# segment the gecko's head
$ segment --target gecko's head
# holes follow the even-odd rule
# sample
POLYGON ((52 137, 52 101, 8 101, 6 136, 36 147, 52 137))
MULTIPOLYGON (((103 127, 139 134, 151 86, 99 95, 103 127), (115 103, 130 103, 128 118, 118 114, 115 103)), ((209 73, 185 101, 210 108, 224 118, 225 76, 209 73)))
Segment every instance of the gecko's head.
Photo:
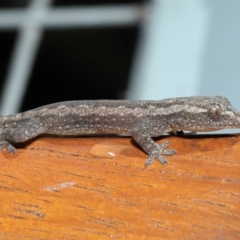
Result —
POLYGON ((185 105, 183 113, 184 123, 184 130, 197 131, 213 131, 222 129, 227 128, 240 128, 240 113, 235 109, 233 107, 227 98, 219 96, 214 97, 196 97, 190 98, 185 105))

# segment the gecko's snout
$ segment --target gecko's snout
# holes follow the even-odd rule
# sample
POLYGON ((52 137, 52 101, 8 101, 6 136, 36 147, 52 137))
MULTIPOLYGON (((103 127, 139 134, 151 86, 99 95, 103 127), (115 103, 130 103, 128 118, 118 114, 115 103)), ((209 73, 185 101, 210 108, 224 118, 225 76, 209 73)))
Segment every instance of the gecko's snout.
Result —
POLYGON ((238 111, 234 109, 235 110, 231 110, 233 111, 227 113, 226 116, 227 120, 228 118, 228 123, 226 127, 231 128, 240 128, 240 112, 238 112, 238 111))

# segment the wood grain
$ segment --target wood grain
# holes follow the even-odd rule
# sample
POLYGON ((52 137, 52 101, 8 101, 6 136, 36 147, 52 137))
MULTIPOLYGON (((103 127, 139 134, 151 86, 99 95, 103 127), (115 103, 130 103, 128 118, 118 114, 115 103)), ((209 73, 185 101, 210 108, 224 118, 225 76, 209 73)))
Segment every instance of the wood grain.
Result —
POLYGON ((147 169, 144 165, 147 155, 128 137, 104 138, 58 138, 42 137, 17 150, 17 154, 11 155, 5 149, 0 155, 0 201, 1 205, 0 218, 0 239, 152 239, 240 239, 240 135, 205 135, 203 136, 187 136, 180 137, 170 136, 156 140, 160 143, 167 139, 171 141, 170 148, 177 149, 177 155, 166 157, 169 161, 169 165, 163 166, 156 161, 147 169))

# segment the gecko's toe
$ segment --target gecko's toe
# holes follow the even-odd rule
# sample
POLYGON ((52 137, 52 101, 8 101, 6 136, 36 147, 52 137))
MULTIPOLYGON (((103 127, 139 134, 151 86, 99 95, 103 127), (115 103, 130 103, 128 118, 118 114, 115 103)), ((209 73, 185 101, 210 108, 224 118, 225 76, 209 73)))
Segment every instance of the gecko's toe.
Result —
POLYGON ((152 165, 153 162, 155 157, 150 157, 146 160, 145 165, 147 167, 151 165, 152 165))
POLYGON ((12 154, 15 154, 16 152, 16 148, 11 145, 7 147, 8 152, 12 154))
POLYGON ((160 150, 160 154, 167 155, 172 155, 176 154, 176 150, 172 149, 166 149, 169 145, 169 141, 166 141, 160 145, 158 145, 158 149, 160 150))
POLYGON ((168 164, 168 162, 165 158, 160 155, 157 157, 157 158, 161 164, 166 165, 168 164))
POLYGON ((170 150, 164 150, 162 153, 162 154, 170 156, 171 155, 172 155, 176 154, 176 150, 172 149, 168 149, 170 150))
POLYGON ((7 150, 9 153, 14 154, 16 151, 15 147, 13 147, 10 143, 4 142, 5 143, 0 143, 0 150, 1 152, 4 148, 7 149, 7 150))
POLYGON ((164 142, 160 145, 158 146, 162 149, 164 149, 167 148, 169 145, 169 141, 168 140, 164 142))

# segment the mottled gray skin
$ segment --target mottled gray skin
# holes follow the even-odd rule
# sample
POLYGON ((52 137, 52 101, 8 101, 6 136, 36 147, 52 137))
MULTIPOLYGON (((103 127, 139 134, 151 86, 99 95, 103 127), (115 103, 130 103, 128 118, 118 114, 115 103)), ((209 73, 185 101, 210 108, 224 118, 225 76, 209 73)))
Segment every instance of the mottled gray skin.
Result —
POLYGON ((238 111, 234 109, 226 98, 217 96, 218 97, 195 97, 175 98, 158 101, 141 101, 117 100, 68 101, 52 104, 14 115, 4 116, 0 117, 0 150, 5 147, 11 153, 15 153, 15 149, 11 143, 17 143, 24 142, 41 134, 48 134, 64 136, 76 136, 90 134, 130 134, 149 156, 146 162, 147 166, 152 164, 155 157, 163 164, 167 164, 167 160, 161 155, 172 155, 176 153, 175 149, 165 150, 169 143, 167 141, 160 145, 155 143, 151 138, 173 131, 181 130, 192 131, 212 131, 227 128, 240 128, 240 115, 238 111))

